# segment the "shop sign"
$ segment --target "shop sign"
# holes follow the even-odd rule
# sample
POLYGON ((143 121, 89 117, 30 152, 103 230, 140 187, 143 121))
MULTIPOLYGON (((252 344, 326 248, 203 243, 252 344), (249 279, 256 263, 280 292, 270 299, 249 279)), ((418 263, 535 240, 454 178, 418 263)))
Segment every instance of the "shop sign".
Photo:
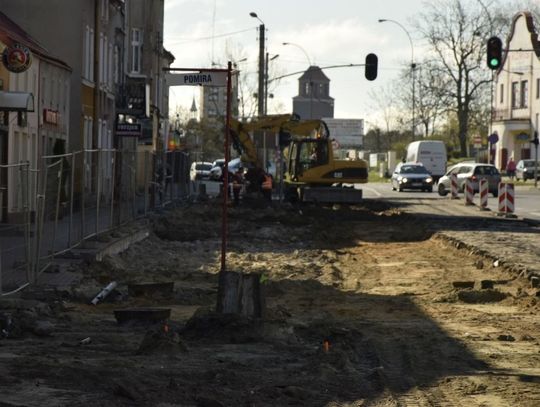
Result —
POLYGON ((7 70, 14 73, 21 73, 27 70, 31 64, 31 53, 28 47, 24 46, 20 44, 15 44, 5 48, 2 54, 2 59, 3 63, 7 70))
POLYGON ((117 123, 116 126, 116 135, 119 136, 126 136, 137 137, 141 136, 142 132, 142 128, 140 123, 117 123))
POLYGON ((54 110, 46 109, 44 109, 43 114, 43 119, 44 123, 55 125, 59 125, 59 112, 54 110))

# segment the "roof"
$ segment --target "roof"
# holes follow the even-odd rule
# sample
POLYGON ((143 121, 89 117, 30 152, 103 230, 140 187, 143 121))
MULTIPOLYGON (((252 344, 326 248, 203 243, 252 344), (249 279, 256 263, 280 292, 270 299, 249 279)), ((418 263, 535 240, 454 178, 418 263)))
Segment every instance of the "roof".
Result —
POLYGON ((61 60, 50 53, 47 49, 31 36, 22 28, 16 23, 3 13, 0 10, 0 41, 9 46, 18 43, 27 47, 34 53, 41 57, 71 70, 71 67, 61 60))
POLYGON ((313 81, 330 82, 330 80, 324 73, 320 67, 312 65, 305 71, 299 79, 299 81, 306 80, 313 81))
MULTIPOLYGON (((511 26, 506 42, 506 47, 508 50, 508 45, 511 41, 514 34, 517 21, 521 18, 525 18, 527 29, 530 35, 532 48, 536 55, 536 56, 540 58, 540 43, 534 25, 534 21, 531 13, 527 11, 518 12, 513 18, 511 26)), ((503 68, 507 58, 509 56, 509 52, 505 52, 503 58, 503 60, 499 69, 498 72, 503 68)))

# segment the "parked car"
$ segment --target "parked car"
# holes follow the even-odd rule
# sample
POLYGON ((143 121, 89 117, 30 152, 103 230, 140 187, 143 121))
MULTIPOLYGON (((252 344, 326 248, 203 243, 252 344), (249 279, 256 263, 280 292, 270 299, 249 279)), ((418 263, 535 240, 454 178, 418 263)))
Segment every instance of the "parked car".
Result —
POLYGON ((501 181, 501 174, 495 166, 490 164, 474 163, 466 162, 468 163, 459 163, 451 167, 444 176, 439 179, 438 186, 438 194, 445 197, 451 190, 451 174, 456 174, 457 178, 458 192, 463 192, 465 187, 465 181, 467 178, 471 179, 474 192, 479 192, 479 179, 484 178, 488 180, 488 187, 489 191, 494 197, 498 197, 498 186, 501 181))
POLYGON ((225 161, 224 157, 223 159, 218 159, 213 162, 209 177, 212 180, 216 181, 220 179, 222 171, 225 161))
POLYGON ((193 181, 204 179, 208 179, 210 174, 210 171, 212 167, 212 163, 208 162, 194 162, 191 164, 190 171, 190 179, 193 181))
MULTIPOLYGON (((209 178, 213 180, 217 181, 221 179, 222 171, 225 161, 224 159, 220 159, 215 161, 213 166, 210 171, 209 178)), ((228 164, 228 171, 233 174, 242 165, 241 158, 235 158, 230 160, 228 164)))
POLYGON ((433 179, 430 173, 423 165, 415 163, 398 163, 391 177, 392 190, 397 190, 401 192, 405 189, 418 189, 424 191, 433 192, 433 179))
MULTIPOLYGON (((521 180, 525 181, 529 179, 534 179, 535 164, 535 160, 531 159, 524 159, 526 160, 521 160, 517 163, 515 172, 516 180, 521 180)), ((540 161, 537 165, 537 169, 538 173, 537 175, 537 179, 540 179, 540 161)))

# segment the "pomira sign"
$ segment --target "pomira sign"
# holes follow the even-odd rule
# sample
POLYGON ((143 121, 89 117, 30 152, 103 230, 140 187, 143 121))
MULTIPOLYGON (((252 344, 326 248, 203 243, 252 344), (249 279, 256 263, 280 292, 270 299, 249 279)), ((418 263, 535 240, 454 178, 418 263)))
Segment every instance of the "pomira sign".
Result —
POLYGON ((31 53, 28 47, 24 46, 20 44, 15 44, 5 48, 2 54, 2 61, 7 70, 14 73, 21 73, 27 70, 31 64, 31 53))

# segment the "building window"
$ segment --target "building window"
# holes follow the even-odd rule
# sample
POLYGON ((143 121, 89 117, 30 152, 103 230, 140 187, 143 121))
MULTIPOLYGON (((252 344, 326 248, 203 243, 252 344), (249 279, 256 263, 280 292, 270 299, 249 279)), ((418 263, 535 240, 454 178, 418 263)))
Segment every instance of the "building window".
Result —
POLYGON ((539 99, 540 97, 540 78, 537 78, 536 81, 536 99, 539 99))
POLYGON ((109 18, 109 0, 101 0, 101 17, 104 22, 107 22, 109 18))
POLYGON ((93 75, 94 49, 94 30, 87 26, 86 26, 84 35, 83 54, 83 70, 82 74, 84 79, 92 82, 94 78, 93 75))
POLYGON ((512 108, 516 108, 518 107, 519 95, 519 83, 517 82, 512 82, 512 97, 511 104, 512 108))
POLYGON ((501 84, 500 87, 500 93, 499 97, 500 101, 500 104, 502 104, 504 100, 504 84, 501 84))
POLYGON ((521 95, 520 102, 520 107, 523 108, 527 108, 528 106, 528 82, 526 79, 525 81, 521 81, 521 88, 520 97, 521 95))
POLYGON ((142 30, 134 28, 132 30, 132 39, 131 43, 132 47, 132 62, 131 71, 134 73, 141 73, 142 57, 142 30))
POLYGON ((307 97, 310 93, 310 83, 308 82, 307 81, 304 85, 304 93, 307 97))

